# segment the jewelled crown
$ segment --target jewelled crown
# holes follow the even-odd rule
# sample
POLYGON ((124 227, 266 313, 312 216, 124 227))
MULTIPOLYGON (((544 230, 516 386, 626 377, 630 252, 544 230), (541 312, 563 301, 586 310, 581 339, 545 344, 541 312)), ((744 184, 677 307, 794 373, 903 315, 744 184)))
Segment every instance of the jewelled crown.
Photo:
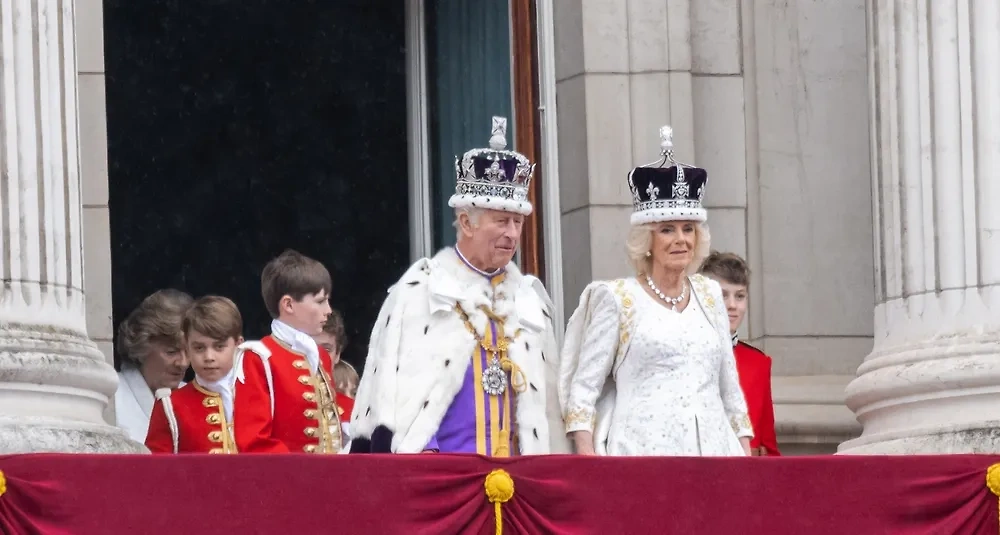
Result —
POLYGON ((492 120, 492 133, 488 148, 473 149, 466 152, 460 160, 456 156, 456 191, 449 201, 451 208, 481 208, 506 211, 526 215, 532 213, 532 206, 528 199, 528 190, 535 166, 523 155, 514 151, 506 150, 507 142, 506 138, 507 118, 494 116, 492 120))
POLYGON ((631 217, 631 224, 636 225, 668 221, 689 220, 703 222, 707 219, 707 212, 702 206, 707 180, 706 170, 676 162, 673 154, 672 127, 665 126, 660 129, 661 149, 662 159, 648 166, 636 167, 628 174, 628 182, 632 194, 634 211, 631 217))

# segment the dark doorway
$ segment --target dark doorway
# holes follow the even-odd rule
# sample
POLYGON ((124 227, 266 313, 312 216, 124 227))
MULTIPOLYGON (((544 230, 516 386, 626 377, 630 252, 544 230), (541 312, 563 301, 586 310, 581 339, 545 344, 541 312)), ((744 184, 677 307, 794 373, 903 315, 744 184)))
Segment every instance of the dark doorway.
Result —
POLYGON ((270 319, 260 297, 259 275, 265 261, 289 247, 325 262, 334 277, 332 304, 343 312, 352 342, 343 357, 361 368, 371 327, 386 290, 404 271, 409 259, 407 176, 405 17, 403 0, 362 0, 350 1, 208 0, 194 3, 175 0, 104 0, 104 17, 109 149, 109 173, 114 322, 116 327, 142 298, 160 288, 173 287, 198 296, 211 293, 232 297, 243 312, 248 339, 266 335, 270 319))

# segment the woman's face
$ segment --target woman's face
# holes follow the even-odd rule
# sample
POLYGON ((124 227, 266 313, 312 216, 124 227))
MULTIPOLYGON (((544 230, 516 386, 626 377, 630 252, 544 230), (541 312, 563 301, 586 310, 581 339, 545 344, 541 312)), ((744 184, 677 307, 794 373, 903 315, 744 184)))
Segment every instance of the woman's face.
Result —
POLYGON ((141 373, 152 391, 162 388, 176 389, 182 381, 189 364, 188 358, 182 347, 170 345, 159 342, 152 342, 150 346, 150 351, 140 368, 141 373))
POLYGON ((654 265, 673 272, 686 270, 692 261, 697 240, 697 221, 670 221, 661 223, 654 228, 651 248, 652 260, 654 265))

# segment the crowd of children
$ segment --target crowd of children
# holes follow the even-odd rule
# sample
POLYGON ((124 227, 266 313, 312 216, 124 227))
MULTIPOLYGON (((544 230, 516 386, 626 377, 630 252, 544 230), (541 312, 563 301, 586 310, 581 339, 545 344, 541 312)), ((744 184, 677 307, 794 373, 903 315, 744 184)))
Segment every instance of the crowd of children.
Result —
POLYGON ((159 291, 146 299, 120 327, 121 338, 146 341, 141 348, 136 343, 121 347, 128 363, 121 373, 139 376, 148 388, 125 388, 137 400, 135 414, 117 421, 133 436, 144 436, 146 446, 154 453, 209 453, 222 454, 268 452, 341 453, 350 442, 349 422, 359 375, 350 364, 339 359, 347 341, 342 317, 330 307, 331 276, 321 263, 294 251, 287 251, 265 265, 260 282, 265 305, 272 318, 271 333, 258 341, 244 341, 242 316, 234 302, 223 296, 208 295, 193 301, 186 294, 172 290, 159 291), (195 377, 184 385, 180 378, 189 363, 195 377))

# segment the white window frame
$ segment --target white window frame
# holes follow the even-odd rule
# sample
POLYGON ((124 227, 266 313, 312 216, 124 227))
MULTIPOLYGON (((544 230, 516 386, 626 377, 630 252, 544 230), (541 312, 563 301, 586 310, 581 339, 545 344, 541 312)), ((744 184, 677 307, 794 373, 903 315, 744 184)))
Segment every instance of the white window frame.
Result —
POLYGON ((553 0, 535 0, 538 62, 541 162, 542 189, 544 255, 546 287, 555 306, 553 321, 560 328, 556 329, 561 344, 562 327, 565 323, 563 265, 563 252, 561 236, 561 218, 557 110, 555 70, 553 0))
POLYGON ((433 254, 433 236, 431 222, 432 206, 430 180, 429 124, 426 85, 427 81, 426 64, 425 0, 405 0, 406 16, 407 66, 408 130, 408 182, 410 213, 410 250, 411 262, 433 254))

